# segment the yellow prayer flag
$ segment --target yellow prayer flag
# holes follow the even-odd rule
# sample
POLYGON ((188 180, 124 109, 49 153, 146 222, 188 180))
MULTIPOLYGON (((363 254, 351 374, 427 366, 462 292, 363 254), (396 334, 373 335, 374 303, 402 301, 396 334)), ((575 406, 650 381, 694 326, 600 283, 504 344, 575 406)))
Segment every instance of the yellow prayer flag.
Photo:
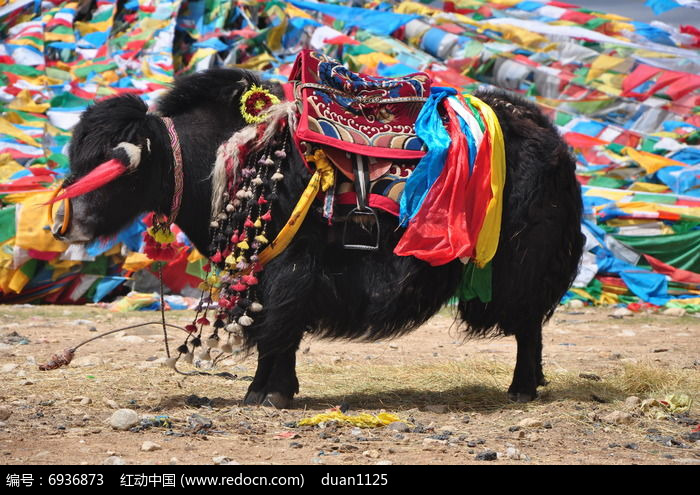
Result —
POLYGON ((619 57, 615 57, 603 54, 601 54, 593 61, 585 81, 588 82, 599 77, 603 73, 613 69, 625 62, 626 59, 619 57))
POLYGON ((639 151, 630 147, 625 147, 623 151, 628 156, 638 163, 648 174, 652 174, 662 168, 669 166, 680 166, 687 167, 688 164, 668 158, 643 151, 639 151))
POLYGON ((41 147, 41 144, 32 137, 21 130, 17 128, 9 122, 4 117, 0 117, 0 134, 8 135, 18 140, 35 147, 41 147))
POLYGON ((27 90, 21 90, 14 100, 6 108, 23 111, 38 113, 44 113, 50 108, 50 104, 46 103, 40 104, 35 102, 32 98, 31 93, 27 90))
POLYGON ((51 233, 48 216, 49 205, 44 204, 53 196, 53 191, 43 191, 29 195, 21 205, 19 215, 15 245, 21 248, 28 249, 32 249, 44 252, 62 252, 66 250, 68 246, 66 243, 56 240, 51 233))

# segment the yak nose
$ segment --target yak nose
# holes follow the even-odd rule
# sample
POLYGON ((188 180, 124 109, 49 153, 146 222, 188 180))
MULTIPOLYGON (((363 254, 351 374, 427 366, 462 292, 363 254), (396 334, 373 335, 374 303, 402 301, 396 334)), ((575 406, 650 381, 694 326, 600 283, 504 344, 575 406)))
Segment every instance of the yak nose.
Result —
POLYGON ((65 202, 61 201, 55 210, 54 215, 54 221, 51 230, 54 238, 67 243, 86 243, 93 240, 93 236, 89 235, 89 232, 81 222, 77 221, 74 214, 75 210, 73 209, 75 205, 67 199, 70 213, 66 218, 65 202))
POLYGON ((54 222, 51 228, 52 233, 55 238, 59 240, 63 240, 63 234, 65 234, 65 230, 63 233, 63 226, 65 215, 65 211, 64 207, 63 202, 60 202, 59 205, 54 214, 54 222))

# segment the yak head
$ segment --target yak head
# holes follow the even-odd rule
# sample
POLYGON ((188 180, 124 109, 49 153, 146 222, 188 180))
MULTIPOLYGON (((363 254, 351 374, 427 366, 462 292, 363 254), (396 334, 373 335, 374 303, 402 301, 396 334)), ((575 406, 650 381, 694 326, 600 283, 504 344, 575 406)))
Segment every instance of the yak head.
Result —
POLYGON ((158 116, 148 113, 148 108, 141 99, 133 95, 125 95, 104 100, 88 108, 75 128, 69 149, 70 173, 64 182, 64 188, 79 181, 102 164, 117 161, 122 165, 120 173, 100 187, 81 195, 69 199, 71 214, 67 216, 62 200, 56 210, 52 231, 58 239, 71 243, 87 242, 101 236, 114 235, 140 214, 149 211, 168 211, 161 208, 164 201, 163 182, 167 172, 173 168, 168 135, 164 124, 158 116))

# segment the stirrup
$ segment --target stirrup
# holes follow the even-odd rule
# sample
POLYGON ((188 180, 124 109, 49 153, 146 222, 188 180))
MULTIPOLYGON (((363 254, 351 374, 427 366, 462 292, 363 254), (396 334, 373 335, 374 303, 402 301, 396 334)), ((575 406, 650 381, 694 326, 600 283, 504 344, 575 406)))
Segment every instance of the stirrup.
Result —
MULTIPOLYGON (((346 217, 344 223, 342 242, 344 248, 348 249, 370 251, 376 251, 379 249, 380 237, 379 221, 378 216, 374 209, 367 206, 364 209, 357 207, 350 211, 346 217), (373 217, 376 230, 375 242, 374 245, 364 244, 351 244, 346 242, 347 236, 347 228, 349 224, 354 216, 361 217, 373 217)), ((371 232, 366 228, 362 222, 356 223, 371 236, 371 232)))

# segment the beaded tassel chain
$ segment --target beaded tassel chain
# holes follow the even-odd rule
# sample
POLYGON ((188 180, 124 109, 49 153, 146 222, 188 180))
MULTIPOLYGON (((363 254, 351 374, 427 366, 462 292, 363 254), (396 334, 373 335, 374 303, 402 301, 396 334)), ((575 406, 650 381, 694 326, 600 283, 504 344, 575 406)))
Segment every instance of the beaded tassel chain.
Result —
MULTIPOLYGON (((229 177, 227 191, 223 193, 223 206, 210 222, 211 246, 211 262, 203 267, 208 274, 202 288, 207 294, 202 297, 193 322, 185 327, 190 334, 177 351, 190 364, 195 356, 201 360, 211 360, 210 350, 217 348, 221 351, 221 356, 232 353, 242 343, 244 330, 254 324, 256 315, 264 308, 257 299, 258 274, 264 269, 259 262, 259 253, 268 243, 268 227, 272 219, 272 204, 278 197, 278 187, 284 176, 281 171, 281 165, 286 156, 287 137, 281 124, 275 135, 281 139, 273 138, 266 147, 260 150, 252 149, 257 140, 240 145, 237 151, 244 166, 239 168, 229 177), (211 301, 218 292, 218 305, 212 323, 208 317, 211 301), (211 334, 203 340, 205 329, 211 325, 211 334)), ((266 123, 258 125, 256 134, 259 139, 266 131, 266 123)))

